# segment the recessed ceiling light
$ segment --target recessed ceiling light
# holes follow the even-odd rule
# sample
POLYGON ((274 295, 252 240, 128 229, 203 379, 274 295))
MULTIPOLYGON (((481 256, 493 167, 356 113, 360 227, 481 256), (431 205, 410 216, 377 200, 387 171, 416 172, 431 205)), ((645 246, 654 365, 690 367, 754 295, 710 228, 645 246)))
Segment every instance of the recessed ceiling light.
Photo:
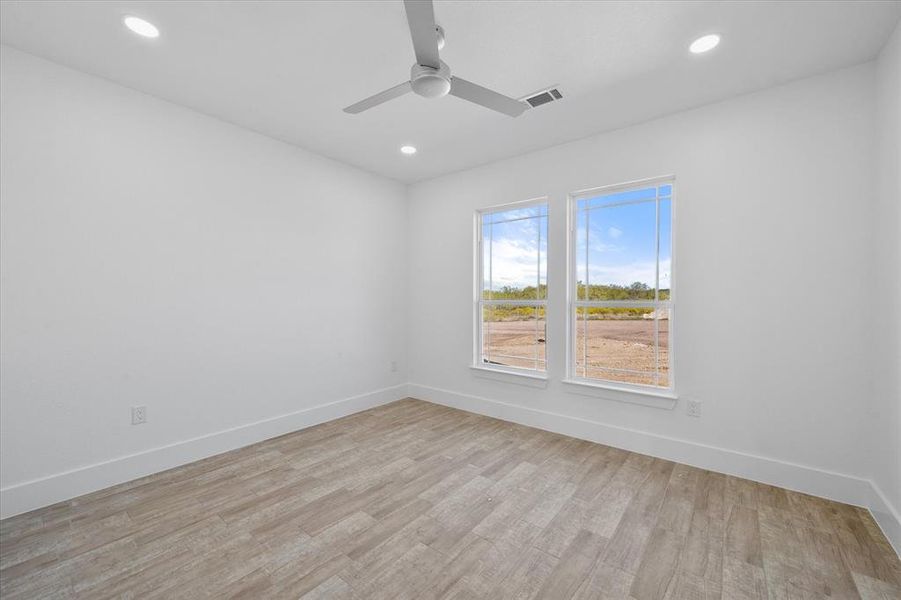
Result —
POLYGON ((406 155, 410 155, 414 154, 418 151, 417 150, 414 146, 409 145, 405 145, 400 148, 401 152, 406 155))
POLYGON ((701 54, 710 51, 718 45, 720 41, 720 36, 717 34, 709 34, 701 37, 692 42, 689 48, 690 51, 695 54, 701 54))
POLYGON ((133 32, 144 37, 153 38, 157 38, 160 34, 158 28, 150 22, 135 16, 127 16, 123 19, 124 25, 133 32))

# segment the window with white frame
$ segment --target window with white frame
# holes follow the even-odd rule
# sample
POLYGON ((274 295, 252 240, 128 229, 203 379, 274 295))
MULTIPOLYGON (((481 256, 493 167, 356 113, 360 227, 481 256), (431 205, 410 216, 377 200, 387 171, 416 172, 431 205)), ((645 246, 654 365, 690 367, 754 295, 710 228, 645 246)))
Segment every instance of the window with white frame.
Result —
POLYGON ((630 387, 637 386, 673 390, 672 357, 673 288, 672 283, 672 202, 674 187, 673 178, 663 178, 576 193, 571 198, 569 342, 569 376, 573 379, 630 387))
POLYGON ((475 362, 477 366, 507 370, 546 371, 547 238, 548 234, 548 206, 545 200, 511 204, 477 212, 477 276, 475 310, 475 362))

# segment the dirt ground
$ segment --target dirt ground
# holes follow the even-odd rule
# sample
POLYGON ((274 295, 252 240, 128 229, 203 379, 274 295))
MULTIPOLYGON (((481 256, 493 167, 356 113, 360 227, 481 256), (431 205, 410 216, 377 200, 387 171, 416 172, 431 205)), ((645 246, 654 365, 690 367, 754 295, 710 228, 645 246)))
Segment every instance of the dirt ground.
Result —
MULTIPOLYGON (((583 320, 577 324, 576 343, 576 366, 578 375, 627 383, 655 384, 654 320, 616 320, 583 320), (585 356, 586 350, 584 333, 587 325, 588 333, 587 356, 587 373, 585 356), (611 369, 626 369, 642 373, 625 373, 611 369)), ((485 323, 483 327, 483 351, 494 363, 527 368, 545 368, 545 343, 540 340, 536 346, 535 339, 546 340, 545 321, 524 320, 485 323)), ((668 364, 669 320, 659 320, 660 356, 660 379, 656 385, 667 386, 668 364)))
POLYGON ((510 321, 490 322, 483 324, 483 354, 489 357, 492 362, 510 366, 533 368, 545 369, 545 355, 546 321, 523 320, 521 321, 510 321), (535 339, 541 340, 536 344, 535 339))

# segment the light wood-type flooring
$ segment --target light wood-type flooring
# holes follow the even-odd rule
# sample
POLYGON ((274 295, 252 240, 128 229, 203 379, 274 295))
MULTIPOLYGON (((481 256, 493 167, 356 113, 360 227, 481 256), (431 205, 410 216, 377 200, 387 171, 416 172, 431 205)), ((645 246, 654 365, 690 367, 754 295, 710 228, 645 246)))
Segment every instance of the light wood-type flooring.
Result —
POLYGON ((761 484, 414 400, 404 400, 2 521, 0 536, 0 593, 4 600, 19 598, 341 598, 378 599, 548 598, 725 599, 901 598, 901 564, 866 510, 761 484))

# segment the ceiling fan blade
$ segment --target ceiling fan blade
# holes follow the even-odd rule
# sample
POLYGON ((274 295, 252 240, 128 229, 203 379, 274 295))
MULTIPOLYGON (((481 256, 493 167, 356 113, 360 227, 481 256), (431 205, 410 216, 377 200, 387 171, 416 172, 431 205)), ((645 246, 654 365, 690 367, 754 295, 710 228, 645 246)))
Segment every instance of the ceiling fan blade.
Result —
POLYGON ((388 89, 363 100, 348 107, 344 108, 344 112, 352 114, 356 114, 405 94, 412 91, 411 85, 408 81, 388 89))
POLYGON ((405 8, 417 62, 420 65, 438 69, 440 65, 437 33, 432 0, 404 0, 405 8))
POLYGON ((512 117, 517 117, 528 108, 523 102, 478 85, 458 77, 452 76, 450 94, 512 117))

